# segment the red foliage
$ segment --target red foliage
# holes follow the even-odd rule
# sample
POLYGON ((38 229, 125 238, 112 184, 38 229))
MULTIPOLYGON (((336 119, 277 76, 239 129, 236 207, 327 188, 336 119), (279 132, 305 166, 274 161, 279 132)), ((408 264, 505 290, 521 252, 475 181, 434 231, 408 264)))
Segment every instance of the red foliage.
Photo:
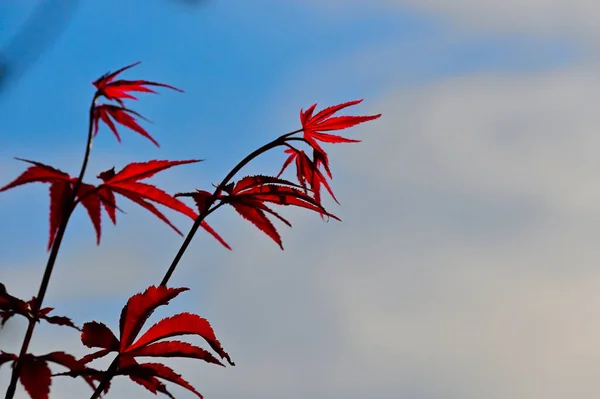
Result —
MULTIPOLYGON (((121 195, 143 207, 173 228, 178 234, 182 234, 150 201, 163 205, 194 219, 198 216, 192 209, 177 199, 156 187, 139 181, 150 177, 159 172, 178 165, 200 162, 200 160, 169 161, 165 160, 153 160, 148 162, 138 163, 132 163, 126 166, 116 174, 113 168, 97 175, 104 183, 97 186, 82 183, 76 197, 87 210, 96 231, 98 245, 101 237, 101 204, 114 224, 116 221, 116 209, 115 194, 121 195)), ((61 221, 68 209, 68 201, 71 197, 76 179, 71 177, 66 173, 47 165, 38 162, 20 159, 33 165, 12 182, 1 188, 0 192, 21 185, 34 182, 50 183, 50 234, 48 249, 52 246, 61 221)), ((215 231, 208 224, 202 223, 203 228, 228 248, 230 248, 215 231)))
POLYGON ((109 72, 97 79, 93 84, 97 89, 96 96, 102 96, 109 100, 115 100, 120 106, 105 104, 95 105, 93 109, 92 121, 93 121, 94 136, 98 133, 99 121, 101 120, 109 127, 116 137, 119 142, 121 142, 120 136, 113 121, 113 120, 122 125, 136 132, 152 141, 158 147, 160 147, 157 141, 143 128, 136 121, 135 116, 145 119, 142 115, 124 106, 123 99, 129 99, 138 100, 129 92, 138 92, 157 93, 147 86, 163 87, 182 92, 184 92, 177 88, 166 84, 142 80, 114 80, 119 74, 130 68, 139 64, 141 62, 137 62, 128 66, 122 68, 114 72, 109 72))
POLYGON ((5 288, 4 284, 0 283, 0 327, 4 326, 7 320, 17 314, 36 321, 43 320, 51 324, 62 326, 67 326, 79 330, 79 328, 73 324, 70 318, 62 316, 49 316, 49 313, 55 309, 51 307, 40 308, 34 315, 33 308, 36 299, 34 296, 30 301, 25 301, 9 294, 5 288))
MULTIPOLYGON (((53 376, 47 362, 52 362, 69 369, 71 374, 81 376, 88 384, 93 389, 95 389, 94 380, 98 380, 98 376, 85 374, 81 372, 86 368, 84 363, 73 356, 62 352, 52 352, 42 356, 36 356, 31 354, 27 354, 21 359, 22 363, 22 370, 19 378, 21 383, 29 395, 33 399, 49 399, 51 380, 53 376)), ((12 362, 14 366, 17 359, 17 355, 0 351, 0 367, 5 363, 12 362)))
MULTIPOLYGON (((86 364, 111 352, 117 352, 119 357, 119 367, 115 375, 125 375, 154 393, 161 392, 170 395, 159 378, 176 383, 202 397, 197 391, 170 368, 161 364, 151 363, 138 363, 134 358, 139 356, 162 357, 184 357, 198 359, 223 366, 221 362, 206 350, 186 342, 178 341, 161 341, 166 338, 183 335, 197 335, 203 338, 220 357, 227 360, 230 365, 234 365, 229 356, 223 349, 208 321, 195 314, 182 313, 163 319, 152 326, 138 338, 141 330, 147 320, 157 307, 168 304, 171 299, 189 288, 169 288, 162 286, 151 286, 144 292, 132 296, 122 310, 119 324, 120 338, 116 337, 110 329, 102 323, 94 321, 85 323, 82 330, 81 342, 88 347, 101 349, 82 358, 81 362, 86 364)), ((82 373, 65 373, 74 376, 82 373)))
POLYGON ((321 204, 321 200, 320 189, 322 184, 325 187, 333 199, 339 204, 324 175, 319 169, 319 165, 324 165, 328 175, 331 179, 331 173, 329 167, 323 162, 323 158, 317 150, 314 150, 314 161, 310 159, 306 153, 302 150, 298 150, 294 148, 288 148, 283 152, 290 154, 284 163, 277 177, 281 176, 285 169, 294 161, 296 165, 296 175, 299 182, 307 193, 309 186, 312 191, 314 200, 321 204))
POLYGON ((341 136, 324 133, 326 131, 342 130, 364 122, 379 118, 381 114, 366 116, 333 116, 336 112, 353 105, 359 104, 363 100, 356 100, 329 107, 313 115, 317 104, 313 104, 306 111, 300 110, 300 118, 304 140, 313 148, 313 158, 311 159, 303 150, 299 150, 287 144, 289 148, 284 151, 288 155, 277 177, 279 177, 291 163, 295 161, 297 180, 307 193, 308 187, 313 193, 313 197, 317 203, 321 204, 321 186, 324 186, 334 200, 339 203, 320 168, 322 166, 330 180, 332 177, 327 152, 319 145, 318 141, 330 143, 347 143, 360 142, 360 140, 349 139, 341 136))
POLYGON ((313 148, 324 153, 320 146, 317 144, 316 140, 331 143, 343 143, 360 142, 360 140, 350 139, 335 135, 323 133, 321 132, 328 131, 341 130, 361 123, 379 118, 381 114, 366 116, 343 116, 333 117, 334 114, 341 110, 350 106, 358 104, 364 100, 361 99, 340 104, 326 108, 315 115, 313 113, 316 107, 316 103, 309 107, 306 111, 300 110, 300 118, 305 138, 313 148))
POLYGON ((141 63, 136 61, 136 63, 126 66, 114 72, 108 72, 92 83, 96 87, 99 94, 105 97, 109 100, 115 100, 123 107, 122 99, 130 99, 137 100, 137 98, 128 93, 130 92, 138 92, 157 93, 146 86, 152 86, 163 87, 182 92, 183 91, 175 87, 166 84, 143 80, 113 80, 121 73, 141 63))
POLYGON ((94 136, 97 135, 99 126, 99 120, 101 120, 109 127, 116 137, 119 143, 122 141, 113 120, 122 125, 136 132, 152 141, 158 148, 160 146, 157 141, 143 128, 138 124, 134 116, 136 116, 148 121, 148 120, 138 113, 130 109, 109 104, 102 104, 95 107, 93 112, 94 136))
MULTIPOLYGON (((323 132, 340 130, 379 118, 381 114, 366 116, 333 116, 339 111, 363 101, 356 100, 329 107, 313 115, 317 104, 300 111, 302 129, 282 136, 253 153, 232 170, 232 175, 256 155, 282 144, 289 146, 284 152, 289 155, 277 177, 260 175, 246 177, 217 189, 216 196, 204 190, 170 195, 156 186, 140 182, 174 166, 199 162, 201 160, 155 160, 129 164, 117 173, 114 167, 97 175, 102 183, 93 185, 82 182, 64 172, 39 162, 19 159, 32 165, 13 181, 1 188, 0 192, 28 183, 39 182, 49 184, 50 202, 48 251, 55 242, 60 226, 64 228, 69 217, 79 202, 86 209, 100 244, 102 209, 116 225, 117 194, 137 203, 173 228, 178 234, 182 234, 154 205, 160 204, 196 220, 199 214, 175 197, 188 196, 193 198, 200 213, 208 211, 214 200, 220 201, 211 211, 224 204, 232 206, 236 212, 266 234, 283 249, 281 238, 268 216, 275 217, 291 227, 288 221, 270 208, 269 204, 300 207, 340 220, 321 206, 321 190, 323 186, 337 203, 327 179, 332 179, 328 156, 318 142, 347 143, 360 141, 323 132), (312 157, 288 144, 292 140, 303 140, 292 135, 300 132, 313 150, 312 157), (279 178, 285 169, 295 162, 298 184, 279 178)), ((27 353, 19 359, 17 355, 0 351, 0 367, 5 363, 11 363, 14 370, 18 360, 20 367, 19 380, 32 399, 48 399, 52 378, 61 375, 81 377, 95 390, 95 381, 102 381, 104 394, 108 391, 112 376, 123 375, 155 394, 159 392, 173 398, 163 380, 178 384, 202 398, 196 389, 170 368, 160 363, 138 363, 138 357, 191 358, 225 366, 217 357, 207 350, 187 342, 165 339, 186 335, 196 335, 204 339, 215 353, 231 365, 235 365, 221 345, 208 321, 198 315, 185 312, 164 318, 151 326, 142 334, 142 329, 156 308, 166 304, 188 288, 169 288, 162 286, 153 286, 129 298, 120 315, 118 337, 104 324, 96 321, 86 322, 81 330, 81 341, 86 347, 99 349, 79 359, 63 352, 53 352, 40 356, 27 353), (115 361, 109 370, 103 371, 88 367, 89 363, 112 352, 116 353, 115 361), (52 374, 49 362, 68 368, 66 372, 52 374)), ((138 100, 131 92, 157 93, 150 87, 163 87, 182 92, 171 85, 143 80, 117 80, 118 75, 140 63, 138 62, 102 76, 92 83, 97 88, 92 105, 88 149, 98 132, 100 121, 106 124, 120 143, 121 139, 117 124, 134 131, 159 146, 158 142, 139 124, 136 117, 146 120, 142 115, 124 106, 124 99, 138 100), (118 104, 96 104, 99 96, 118 104)), ((20 315, 28 319, 32 328, 41 320, 54 324, 79 329, 68 317, 50 315, 54 308, 41 306, 35 297, 28 301, 10 295, 0 282, 0 328, 11 316, 20 315)), ((53 251, 38 297, 43 298, 57 252, 53 251)), ((226 247, 231 247, 203 220, 200 225, 226 247)), ((167 275, 168 279, 189 241, 187 239, 167 275)), ((27 351, 31 334, 24 341, 23 352, 27 351)), ((15 372, 12 383, 18 382, 15 372)), ((84 162, 84 172, 89 151, 84 162)))
MULTIPOLYGON (((244 177, 235 184, 232 183, 222 189, 227 195, 219 194, 217 198, 230 205, 244 218, 252 223, 272 239, 283 249, 282 241, 276 229, 268 218, 267 213, 277 218, 291 227, 291 223, 268 207, 265 203, 271 203, 284 206, 291 205, 308 209, 333 218, 339 221, 337 217, 327 212, 317 201, 301 190, 303 187, 289 181, 270 176, 257 175, 244 177)), ((206 207, 207 200, 213 195, 209 192, 201 190, 195 192, 174 194, 176 196, 189 196, 194 199, 200 212, 206 207)))
MULTIPOLYGON (((306 111, 300 110, 300 120, 302 125, 303 137, 314 150, 314 157, 315 169, 318 169, 319 164, 323 165, 330 179, 332 178, 329 166, 329 162, 327 154, 317 141, 332 143, 349 143, 360 142, 360 140, 349 139, 341 136, 323 133, 325 131, 341 130, 372 120, 379 118, 381 114, 365 116, 340 116, 334 117, 333 115, 343 109, 361 103, 362 99, 347 102, 326 108, 315 115, 313 114, 317 104, 316 103, 309 107, 306 111)), ((325 179, 317 179, 319 183, 323 183, 325 179)))

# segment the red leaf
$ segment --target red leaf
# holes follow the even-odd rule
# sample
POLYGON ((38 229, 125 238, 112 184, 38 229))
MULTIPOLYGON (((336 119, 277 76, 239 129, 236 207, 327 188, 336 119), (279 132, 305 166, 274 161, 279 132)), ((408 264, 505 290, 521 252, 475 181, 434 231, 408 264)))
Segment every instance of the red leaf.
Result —
POLYGON ((229 356, 223 349, 220 342, 218 341, 212 328, 207 320, 197 315, 189 313, 182 313, 163 319, 152 326, 133 344, 126 350, 130 351, 152 343, 162 339, 174 336, 191 334, 198 335, 206 340, 213 350, 219 354, 222 358, 227 360, 229 364, 234 365, 229 356))
MULTIPOLYGON (((291 163, 295 160, 297 161, 298 152, 296 149, 292 148, 284 149, 284 153, 291 154, 286 159, 284 162, 280 171, 277 175, 276 177, 279 178, 291 163)), ((297 175, 298 179, 301 185, 302 185, 301 179, 302 181, 302 179, 301 175, 297 175)))
POLYGON ((167 341, 163 342, 158 342, 140 347, 126 352, 129 356, 176 357, 184 357, 200 359, 205 361, 223 366, 224 365, 209 352, 201 348, 182 341, 167 341))
POLYGON ((86 364, 94 360, 105 356, 114 350, 104 349, 99 351, 86 355, 79 360, 84 364, 86 364))
POLYGON ((60 181, 66 181, 70 179, 70 176, 66 173, 47 165, 33 161, 17 158, 16 159, 33 164, 35 165, 30 167, 12 182, 1 188, 0 187, 0 192, 5 191, 14 187, 25 184, 35 182, 48 183, 52 183, 60 181))
POLYGON ((151 376, 138 377, 138 376, 129 375, 129 378, 133 381, 144 387, 154 394, 160 392, 168 396, 172 399, 176 399, 166 388, 166 386, 155 377, 151 376))
POLYGON ((293 187, 302 188, 302 187, 292 182, 277 177, 261 175, 256 175, 252 176, 247 176, 239 180, 235 185, 231 193, 233 195, 240 194, 246 192, 255 191, 256 188, 261 189, 267 187, 270 185, 289 186, 293 187))
POLYGON ((381 114, 366 116, 351 116, 331 117, 337 112, 347 107, 358 104, 363 100, 355 100, 326 108, 313 116, 316 105, 315 103, 305 111, 300 110, 300 118, 304 134, 304 138, 315 148, 324 152, 318 145, 315 140, 332 143, 340 143, 359 142, 360 140, 349 139, 335 135, 320 133, 324 131, 341 130, 361 123, 379 118, 381 114))
MULTIPOLYGON (((87 210, 96 232, 98 245, 101 237, 101 204, 109 216, 112 222, 116 224, 116 210, 119 209, 116 204, 115 193, 119 194, 145 208, 174 229, 178 234, 182 234, 150 201, 163 205, 194 219, 197 215, 194 211, 182 202, 156 187, 139 181, 153 176, 157 173, 178 165, 200 162, 202 160, 183 160, 179 161, 157 160, 152 161, 131 163, 123 168, 120 172, 116 173, 113 167, 97 175, 104 183, 96 187, 88 184, 82 183, 78 192, 77 198, 87 210)), ((215 231, 207 225, 203 227, 228 247, 215 231)))
POLYGON ((188 288, 169 288, 162 286, 151 286, 143 293, 139 293, 131 297, 121 312, 120 325, 120 351, 123 352, 131 346, 147 319, 157 307, 168 304, 170 300, 180 294, 181 292, 189 290, 188 288))
POLYGON ((81 183, 77 195, 83 205, 86 209, 96 232, 97 240, 97 245, 99 245, 101 236, 101 200, 99 196, 93 193, 96 188, 90 184, 81 183))
POLYGON ((114 193, 108 188, 101 186, 96 187, 82 182, 78 191, 77 198, 86 209, 96 232, 97 240, 97 244, 99 245, 101 237, 101 204, 114 224, 116 224, 116 211, 117 209, 122 212, 116 205, 116 201, 114 193))
POLYGON ((128 93, 132 91, 154 93, 156 92, 145 86, 155 86, 169 88, 183 93, 183 91, 172 86, 160 83, 142 80, 136 80, 132 81, 128 80, 114 80, 116 76, 128 69, 137 65, 141 62, 137 62, 122 68, 114 72, 110 72, 105 74, 95 81, 93 83, 97 89, 99 94, 104 96, 110 100, 115 100, 122 104, 121 99, 125 98, 137 100, 136 98, 128 93))
POLYGON ((94 135, 97 134, 99 126, 99 120, 102 120, 110 129, 116 137, 120 144, 121 139, 113 120, 122 125, 136 132, 150 140, 158 147, 160 147, 159 143, 142 127, 138 123, 134 116, 136 116, 147 121, 142 115, 130 109, 109 104, 101 104, 94 108, 93 122, 94 126, 94 135))
POLYGON ((186 205, 165 192, 159 189, 154 186, 142 183, 117 183, 109 186, 114 191, 120 194, 125 195, 124 193, 128 193, 133 196, 140 197, 151 200, 172 209, 189 217, 195 217, 196 213, 186 205))
POLYGON ((278 178, 291 162, 295 160, 296 166, 296 173, 298 181, 305 189, 305 194, 306 192, 307 184, 313 192, 313 197, 317 203, 321 203, 320 188, 322 184, 325 187, 333 199, 339 204, 325 177, 319 169, 319 165, 323 164, 330 178, 331 178, 331 172, 321 156, 317 156, 318 152, 314 150, 315 156, 315 161, 313 161, 308 157, 304 151, 291 148, 284 151, 290 155, 286 160, 278 176, 278 178))
POLYGON ((50 250, 57 234, 61 222, 65 215, 65 210, 67 202, 71 197, 72 193, 70 181, 62 181, 51 184, 50 189, 50 235, 47 249, 50 250))
POLYGON ((152 381, 151 377, 157 377, 177 384, 187 389, 195 394, 201 399, 204 397, 198 392, 186 381, 182 379, 180 375, 175 373, 173 370, 166 366, 158 363, 142 363, 125 367, 119 370, 118 374, 138 377, 148 381, 152 381))
POLYGON ((284 249, 282 243, 281 238, 274 226, 266 216, 263 211, 255 206, 243 204, 236 204, 232 203, 233 208, 245 219, 249 221, 266 234, 278 244, 282 250, 284 249))
POLYGON ((109 178, 103 177, 103 174, 97 175, 106 183, 111 183, 136 182, 151 177, 157 173, 178 165, 202 162, 202 160, 183 160, 179 161, 159 160, 152 160, 145 162, 137 162, 131 163, 126 166, 119 172, 113 175, 109 178))
POLYGON ((105 187, 100 187, 96 193, 100 199, 103 206, 105 210, 109 216, 113 224, 116 224, 116 209, 118 209, 116 206, 116 199, 114 193, 110 190, 105 187))
POLYGON ((208 202, 210 198, 211 198, 213 194, 207 191, 203 190, 198 190, 192 195, 189 193, 178 193, 174 195, 175 197, 182 196, 191 196, 196 204, 199 212, 201 213, 205 211, 207 207, 211 205, 208 202))
MULTIPOLYGON (((33 399, 48 399, 49 395, 52 375, 47 363, 49 361, 68 368, 73 376, 82 376, 87 383, 94 389, 93 378, 89 376, 84 375, 86 369, 85 365, 72 356, 63 352, 52 352, 42 356, 37 356, 30 354, 25 354, 22 359, 22 368, 19 378, 21 383, 29 395, 33 399)), ((9 362, 13 362, 13 368, 17 359, 16 355, 7 353, 0 351, 0 366, 4 363, 9 362)))
POLYGON ((93 321, 92 322, 88 322, 83 325, 81 337, 81 342, 86 346, 92 348, 94 347, 112 350, 119 350, 119 341, 105 324, 99 322, 93 321))
POLYGON ((120 342, 104 324, 96 322, 84 323, 81 340, 88 347, 104 348, 83 358, 78 362, 86 369, 73 371, 62 375, 83 376, 97 379, 99 372, 83 365, 112 351, 119 352, 119 364, 117 375, 128 375, 135 382, 145 387, 154 393, 161 392, 170 396, 163 383, 156 379, 161 378, 179 384, 199 395, 190 385, 168 367, 151 363, 139 364, 134 357, 142 356, 163 357, 183 357, 199 359, 224 366, 221 362, 209 352, 199 347, 180 341, 155 342, 171 336, 190 334, 198 335, 204 338, 219 355, 233 365, 228 354, 224 351, 209 323, 199 316, 187 313, 183 313, 162 320, 155 324, 135 342, 136 338, 147 319, 158 306, 164 305, 188 288, 169 288, 162 286, 151 286, 142 293, 138 293, 130 298, 120 314, 120 342))
MULTIPOLYGON (((73 356, 62 352, 53 352, 46 355, 39 357, 39 359, 50 361, 63 366, 63 367, 68 368, 71 372, 75 372, 85 370, 86 368, 84 364, 73 356)), ((87 382, 90 387, 95 391, 96 387, 93 382, 94 378, 90 376, 84 375, 80 376, 87 382)))
POLYGON ((186 160, 178 161, 156 160, 140 163, 132 163, 123 168, 120 172, 115 173, 114 168, 97 175, 105 182, 102 186, 105 190, 123 195, 151 212, 173 228, 177 232, 181 235, 181 232, 159 211, 151 204, 147 200, 153 201, 177 211, 195 219, 196 215, 194 211, 182 202, 170 195, 154 186, 137 182, 140 180, 151 177, 157 173, 172 167, 178 165, 200 162, 202 160, 186 160))
POLYGON ((94 86, 98 88, 103 87, 113 81, 115 77, 126 70, 138 65, 142 62, 140 61, 134 63, 124 67, 114 72, 108 72, 99 78, 94 82, 93 81, 94 86))
POLYGON ((326 172, 331 180, 332 176, 329 166, 327 154, 323 152, 317 151, 316 148, 313 152, 313 161, 317 169, 318 169, 320 165, 324 165, 323 166, 326 172))
POLYGON ((31 398, 32 399, 48 399, 50 390, 51 380, 51 372, 46 362, 27 353, 22 360, 22 367, 20 375, 20 381, 23 386, 31 398))
POLYGON ((275 217, 281 221, 285 224, 290 227, 292 227, 291 223, 287 220, 268 207, 263 203, 259 201, 253 201, 252 203, 255 208, 267 213, 275 217))
MULTIPOLYGON (((290 223, 266 206, 265 202, 270 202, 279 205, 292 205, 305 208, 330 217, 339 220, 336 216, 329 213, 314 199, 299 189, 307 189, 292 182, 277 177, 257 175, 244 177, 232 186, 231 184, 221 189, 229 195, 219 194, 218 198, 224 203, 228 203, 244 218, 248 220, 272 239, 283 249, 281 239, 276 229, 267 217, 266 212, 278 218, 291 227, 290 223)), ((193 198, 200 210, 205 208, 208 194, 206 191, 198 190, 194 193, 179 193, 175 196, 188 196, 193 198)))
POLYGON ((62 326, 66 326, 79 330, 79 328, 75 325, 73 323, 71 319, 67 317, 61 316, 44 316, 46 315, 39 317, 42 319, 46 320, 48 323, 57 325, 62 326))
POLYGON ((234 195, 227 197, 225 201, 230 202, 238 200, 245 201, 249 199, 257 200, 263 202, 270 202, 279 205, 292 205, 305 208, 316 212, 322 215, 326 215, 335 219, 340 220, 335 216, 325 211, 321 204, 307 194, 297 189, 303 187, 286 180, 268 176, 249 176, 242 179, 238 183, 242 189, 238 189, 237 183, 233 191, 234 195))

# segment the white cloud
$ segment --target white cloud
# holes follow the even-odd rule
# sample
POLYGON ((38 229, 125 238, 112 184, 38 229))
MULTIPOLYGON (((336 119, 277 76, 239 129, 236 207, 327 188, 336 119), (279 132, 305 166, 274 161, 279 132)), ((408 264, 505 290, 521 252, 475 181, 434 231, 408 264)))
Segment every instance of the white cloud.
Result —
POLYGON ((478 28, 530 32, 554 35, 563 34, 585 35, 590 38, 599 32, 600 16, 600 4, 594 1, 586 0, 560 0, 550 1, 540 0, 508 1, 502 2, 490 1, 462 0, 450 2, 442 0, 426 0, 422 1, 406 0, 384 0, 388 3, 396 5, 407 5, 416 9, 450 16, 457 19, 462 23, 478 28))
POLYGON ((224 341, 235 348, 240 367, 221 376, 246 397, 355 397, 482 398, 562 398, 568 396, 590 397, 600 393, 596 367, 600 354, 598 310, 600 306, 600 256, 596 234, 600 226, 600 164, 596 150, 600 145, 600 118, 596 112, 598 76, 591 68, 562 70, 538 75, 472 76, 435 83, 423 88, 391 93, 380 103, 358 109, 357 113, 384 112, 383 119, 361 129, 362 144, 334 150, 335 190, 344 205, 338 212, 346 222, 322 226, 305 218, 286 237, 285 255, 264 255, 267 239, 252 237, 245 248, 237 248, 210 309, 225 334, 224 341))
POLYGON ((481 30, 508 33, 518 32, 557 36, 569 36, 581 38, 597 44, 597 36, 600 31, 600 4, 593 0, 510 0, 501 2, 490 0, 381 0, 366 2, 359 0, 330 0, 326 1, 313 2, 316 6, 329 11, 334 15, 352 14, 357 12, 366 13, 380 12, 382 7, 386 10, 393 10, 414 11, 448 18, 459 26, 463 26, 481 30))

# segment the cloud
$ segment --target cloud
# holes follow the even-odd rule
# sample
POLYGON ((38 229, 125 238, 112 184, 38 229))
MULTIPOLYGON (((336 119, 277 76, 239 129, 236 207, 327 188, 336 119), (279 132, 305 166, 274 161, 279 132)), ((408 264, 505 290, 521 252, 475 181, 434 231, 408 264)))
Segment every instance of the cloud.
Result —
POLYGON ((427 0, 423 1, 403 0, 386 0, 386 2, 395 5, 403 5, 438 14, 447 15, 458 20, 462 24, 479 28, 489 29, 490 28, 505 31, 518 31, 554 35, 564 34, 582 36, 592 39, 591 35, 597 34, 600 21, 600 6, 597 2, 585 0, 562 0, 554 1, 534 0, 499 2, 488 1, 464 0, 455 1, 451 3, 441 0, 427 0))
POLYGON ((435 16, 445 18, 462 27, 467 27, 487 31, 507 33, 524 33, 554 36, 569 36, 574 37, 598 44, 597 36, 600 31, 600 4, 590 0, 556 0, 552 1, 538 0, 510 0, 502 2, 470 0, 458 0, 450 2, 445 0, 381 0, 366 3, 359 0, 331 0, 327 2, 313 2, 316 6, 336 14, 347 14, 396 10, 429 14, 435 16))
POLYGON ((392 91, 379 103, 360 113, 383 112, 383 117, 355 134, 364 138, 363 144, 333 150, 335 190, 344 206, 336 210, 345 223, 324 225, 308 218, 290 218, 297 223, 284 240, 286 253, 264 252, 270 243, 260 235, 232 254, 231 266, 225 267, 210 308, 214 322, 223 327, 224 341, 234 348, 240 366, 221 377, 248 397, 301 397, 356 398, 368 395, 385 398, 562 398, 568 395, 590 396, 600 392, 595 365, 600 357, 598 309, 600 305, 600 254, 596 238, 600 220, 597 148, 600 144, 600 119, 596 113, 598 74, 591 68, 574 68, 527 75, 483 75, 450 79, 407 91, 392 91))

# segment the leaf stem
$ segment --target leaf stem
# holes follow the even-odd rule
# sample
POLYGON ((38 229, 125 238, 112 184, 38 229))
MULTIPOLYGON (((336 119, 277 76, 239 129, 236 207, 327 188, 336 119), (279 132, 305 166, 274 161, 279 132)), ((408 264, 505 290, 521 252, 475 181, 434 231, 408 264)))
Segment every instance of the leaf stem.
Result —
MULTIPOLYGON (((222 189, 241 169, 255 158, 268 151, 278 146, 283 145, 289 140, 298 140, 289 136, 303 131, 300 129, 295 131, 282 135, 252 152, 242 160, 230 171, 216 188, 206 205, 195 220, 185 239, 164 276, 160 284, 162 286, 166 286, 187 248, 204 219, 222 205, 222 202, 211 208, 222 189)), ((105 373, 105 377, 100 383, 90 398, 91 399, 98 399, 102 392, 118 370, 118 354, 105 373)))
POLYGON ((36 299, 33 303, 31 311, 34 317, 30 319, 18 358, 13 369, 9 386, 7 390, 5 399, 13 399, 16 390, 16 386, 22 367, 22 359, 26 354, 33 335, 37 319, 36 315, 42 305, 49 283, 52 273, 66 228, 71 215, 75 207, 75 199, 85 173, 89 159, 93 140, 93 124, 95 104, 98 97, 98 92, 93 97, 89 112, 89 121, 87 143, 81 169, 70 197, 64 204, 64 211, 63 216, 55 237, 38 292, 36 299))
POLYGON ((189 245, 193 237, 203 221, 211 211, 209 209, 220 193, 223 187, 227 185, 232 178, 246 165, 255 158, 264 153, 280 145, 284 145, 286 141, 291 139, 290 136, 303 130, 301 129, 283 135, 257 149, 248 155, 242 160, 230 171, 216 188, 206 205, 204 209, 195 220, 194 223, 164 276, 160 284, 162 286, 166 286, 179 262, 189 245))

